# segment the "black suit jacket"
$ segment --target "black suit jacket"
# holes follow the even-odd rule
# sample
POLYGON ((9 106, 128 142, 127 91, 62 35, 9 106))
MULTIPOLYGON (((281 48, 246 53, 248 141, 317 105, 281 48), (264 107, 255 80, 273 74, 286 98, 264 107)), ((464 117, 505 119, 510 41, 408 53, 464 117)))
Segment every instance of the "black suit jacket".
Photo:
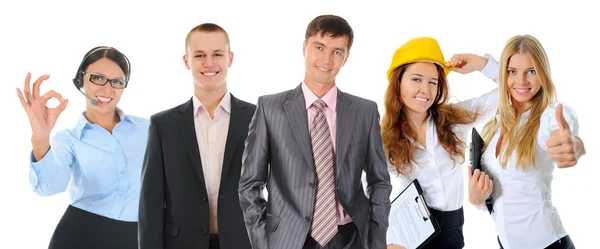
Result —
MULTIPOLYGON (((202 169, 202 165, 193 120, 193 103, 191 99, 182 105, 153 115, 150 120, 149 136, 143 165, 139 208, 138 239, 140 249, 208 248, 210 225, 209 201, 202 169)), ((232 95, 230 121, 224 156, 218 202, 218 223, 221 248, 234 249, 250 248, 250 245, 239 202, 238 191, 242 156, 249 123, 257 106, 238 99, 232 95)))

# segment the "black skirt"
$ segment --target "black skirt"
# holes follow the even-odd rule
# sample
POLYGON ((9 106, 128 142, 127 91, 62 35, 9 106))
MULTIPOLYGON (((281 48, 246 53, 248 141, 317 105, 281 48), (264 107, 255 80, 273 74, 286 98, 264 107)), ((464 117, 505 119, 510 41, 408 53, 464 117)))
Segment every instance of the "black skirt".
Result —
POLYGON ((49 249, 69 249, 73 248, 98 249, 137 249, 137 222, 126 222, 112 219, 89 212, 69 205, 54 232, 49 245, 49 249))
POLYGON ((435 249, 439 248, 450 249, 460 249, 465 246, 463 234, 464 214, 462 206, 460 209, 452 211, 442 211, 431 209, 432 214, 437 220, 441 230, 440 234, 433 238, 433 240, 426 244, 423 248, 426 249, 435 249))

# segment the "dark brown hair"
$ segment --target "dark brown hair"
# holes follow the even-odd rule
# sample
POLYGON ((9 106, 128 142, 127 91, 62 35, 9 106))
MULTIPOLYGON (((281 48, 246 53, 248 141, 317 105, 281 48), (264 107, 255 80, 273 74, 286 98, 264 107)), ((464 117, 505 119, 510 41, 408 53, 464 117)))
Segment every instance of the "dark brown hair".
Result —
POLYGON ((305 35, 305 41, 308 41, 309 38, 321 32, 321 36, 323 37, 326 35, 335 38, 343 36, 348 36, 348 44, 347 49, 349 51, 353 43, 353 31, 351 27, 347 21, 343 18, 339 16, 333 15, 322 15, 315 18, 308 24, 305 35))
POLYGON ((122 53, 116 49, 112 47, 106 46, 99 46, 91 49, 85 54, 81 63, 78 69, 76 77, 74 79, 75 87, 79 88, 83 87, 83 74, 87 69, 89 65, 103 58, 106 58, 116 63, 125 74, 125 81, 128 82, 130 77, 131 72, 130 63, 127 57, 122 53))

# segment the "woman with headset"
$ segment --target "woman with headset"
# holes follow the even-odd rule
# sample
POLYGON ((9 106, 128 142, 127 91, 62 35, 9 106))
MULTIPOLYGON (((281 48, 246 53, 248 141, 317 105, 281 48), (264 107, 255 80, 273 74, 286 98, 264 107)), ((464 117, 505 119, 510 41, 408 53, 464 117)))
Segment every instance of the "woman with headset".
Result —
POLYGON ((149 124, 149 120, 125 114, 117 106, 129 81, 130 67, 128 58, 116 49, 111 47, 97 47, 90 50, 84 57, 73 81, 75 85, 87 98, 85 108, 74 127, 56 132, 50 145, 50 134, 59 116, 66 107, 69 101, 53 90, 41 95, 39 86, 50 77, 46 74, 38 78, 30 89, 31 74, 27 74, 23 91, 17 88, 19 99, 29 119, 32 130, 32 151, 30 161, 30 185, 39 196, 49 196, 66 191, 68 184, 71 201, 55 230, 48 248, 137 248, 137 225, 140 177, 149 124), (60 103, 56 108, 45 107, 50 98, 56 98, 60 103))

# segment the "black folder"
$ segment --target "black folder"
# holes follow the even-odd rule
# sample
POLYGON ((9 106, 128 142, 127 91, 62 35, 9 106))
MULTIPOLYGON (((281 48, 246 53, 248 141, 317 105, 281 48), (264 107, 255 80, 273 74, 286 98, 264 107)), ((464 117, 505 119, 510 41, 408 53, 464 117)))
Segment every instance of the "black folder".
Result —
MULTIPOLYGON (((481 164, 481 159, 483 152, 484 141, 475 128, 473 126, 472 131, 472 137, 470 145, 470 162, 472 169, 472 174, 475 169, 483 170, 481 164)), ((492 213, 493 209, 493 201, 490 195, 485 201, 486 206, 490 214, 492 213)))
POLYGON ((472 173, 473 173, 475 169, 480 169, 478 170, 482 171, 481 164, 481 158, 483 151, 484 141, 475 128, 472 128, 472 136, 470 148, 470 163, 472 167, 472 173))

